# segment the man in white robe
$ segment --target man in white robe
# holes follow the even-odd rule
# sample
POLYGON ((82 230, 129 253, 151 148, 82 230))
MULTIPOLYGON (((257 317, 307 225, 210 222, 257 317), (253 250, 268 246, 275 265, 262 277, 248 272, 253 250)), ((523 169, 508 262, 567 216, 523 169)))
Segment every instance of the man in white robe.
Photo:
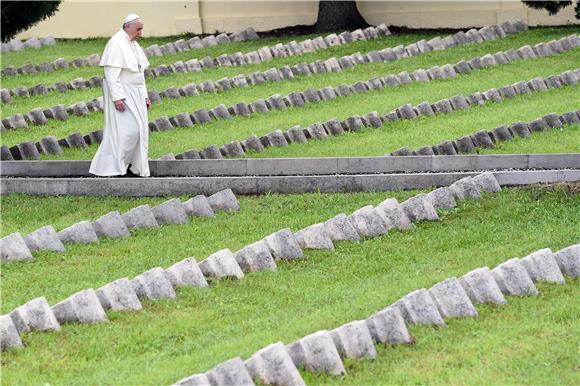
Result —
POLYGON ((100 176, 136 175, 144 177, 149 176, 148 153, 148 110, 151 104, 148 95, 145 83, 144 70, 149 66, 149 62, 136 40, 142 35, 143 22, 139 16, 132 14, 125 18, 122 29, 109 40, 104 51, 99 65, 104 67, 105 78, 103 82, 104 126, 103 139, 97 152, 91 163, 90 173, 100 176))

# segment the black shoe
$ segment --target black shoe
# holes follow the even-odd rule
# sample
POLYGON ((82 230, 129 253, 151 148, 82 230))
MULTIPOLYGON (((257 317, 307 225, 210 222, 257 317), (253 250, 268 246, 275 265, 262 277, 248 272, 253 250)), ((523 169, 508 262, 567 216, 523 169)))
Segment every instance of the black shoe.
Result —
POLYGON ((131 166, 130 164, 127 169, 126 174, 121 177, 140 177, 140 176, 132 172, 130 168, 131 166))

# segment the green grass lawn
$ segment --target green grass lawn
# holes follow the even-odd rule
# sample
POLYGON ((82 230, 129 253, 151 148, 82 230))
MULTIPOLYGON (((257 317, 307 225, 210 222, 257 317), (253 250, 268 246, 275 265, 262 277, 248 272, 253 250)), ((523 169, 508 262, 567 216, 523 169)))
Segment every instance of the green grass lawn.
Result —
MULTIPOLYGON (((348 242, 338 244, 335 252, 307 251, 307 259, 291 263, 281 262, 276 273, 255 273, 239 281, 218 281, 209 290, 179 289, 177 301, 145 302, 145 310, 138 313, 109 313, 110 323, 92 326, 68 325, 57 333, 34 333, 25 336, 26 349, 6 352, 2 357, 4 383, 78 383, 167 384, 193 373, 204 371, 238 354, 245 358, 266 345, 280 340, 287 343, 320 329, 330 329, 348 321, 364 318, 417 288, 429 287, 446 277, 459 276, 479 266, 493 266, 512 257, 524 255, 541 248, 559 249, 578 241, 580 197, 564 186, 551 189, 507 189, 478 201, 463 202, 454 210, 443 213, 441 222, 418 224, 412 232, 397 232, 358 243, 348 242)), ((349 375, 342 380, 303 374, 308 383, 439 383, 577 384, 577 345, 571 337, 578 336, 578 281, 569 281, 567 286, 541 285, 541 296, 534 299, 509 299, 509 305, 500 308, 480 307, 478 319, 451 321, 448 329, 411 328, 418 341, 416 346, 382 349, 376 362, 348 362, 349 375)), ((349 213, 366 204, 376 204, 388 196, 404 199, 417 192, 381 193, 274 195, 240 198, 242 212, 209 219, 194 219, 190 226, 167 226, 137 233, 130 239, 105 241, 98 245, 68 247, 65 254, 39 253, 34 261, 3 265, 3 312, 37 296, 45 295, 52 304, 80 289, 97 287, 120 277, 132 277, 155 266, 165 267, 190 255, 200 259, 222 248, 238 249, 286 226, 294 231, 342 212, 349 213)), ((3 218, 8 227, 3 232, 28 231, 52 222, 58 229, 79 220, 93 218, 109 210, 130 208, 142 202, 153 203, 160 199, 37 197, 13 195, 3 198, 3 218)))

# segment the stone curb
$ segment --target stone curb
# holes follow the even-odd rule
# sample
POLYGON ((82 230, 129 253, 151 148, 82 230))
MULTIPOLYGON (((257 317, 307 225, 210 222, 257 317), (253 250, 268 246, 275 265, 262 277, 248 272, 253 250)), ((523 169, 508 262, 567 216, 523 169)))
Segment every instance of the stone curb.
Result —
MULTIPOLYGON (((145 178, 102 179, 96 178, 1 178, 0 194, 22 193, 38 195, 134 196, 142 197, 145 191, 148 196, 156 196, 192 194, 212 194, 224 189, 231 189, 237 195, 260 195, 274 192, 286 194, 312 192, 335 192, 386 191, 418 189, 446 186, 465 176, 476 176, 476 171, 464 172, 410 173, 387 173, 343 175, 274 176, 218 177, 145 178)), ((568 169, 524 170, 508 170, 493 172, 502 186, 516 186, 533 184, 580 181, 580 168, 568 169)))
MULTIPOLYGON (((445 155, 388 156, 362 157, 287 158, 247 159, 148 161, 152 177, 203 177, 226 176, 283 176, 371 174, 421 172, 440 172, 517 169, 580 169, 580 154, 531 154, 445 155)), ((89 173, 90 161, 3 161, 0 170, 0 177, 25 177, 29 178, 44 177, 96 177, 89 173)))
POLYGON ((29 260, 33 259, 31 251, 48 250, 59 252, 66 252, 63 243, 98 243, 100 239, 108 238, 131 237, 129 229, 138 228, 157 227, 163 224, 186 224, 190 216, 203 217, 212 217, 216 213, 222 211, 227 212, 240 210, 239 204, 233 192, 229 188, 218 192, 208 198, 201 195, 182 203, 178 198, 172 199, 151 208, 146 204, 129 210, 121 215, 118 211, 113 211, 100 217, 94 221, 80 221, 62 230, 57 233, 51 225, 45 226, 23 237, 17 232, 0 239, 0 255, 2 261, 29 260))

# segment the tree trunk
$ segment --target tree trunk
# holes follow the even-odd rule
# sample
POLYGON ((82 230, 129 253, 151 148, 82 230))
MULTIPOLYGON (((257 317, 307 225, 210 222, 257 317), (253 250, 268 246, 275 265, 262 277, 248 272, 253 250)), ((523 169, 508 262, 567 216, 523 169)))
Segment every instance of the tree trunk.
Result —
POLYGON ((352 30, 360 28, 365 28, 369 26, 358 10, 355 0, 337 1, 328 1, 320 0, 319 5, 318 18, 315 27, 316 32, 326 32, 330 31, 341 32, 347 30, 352 30))

